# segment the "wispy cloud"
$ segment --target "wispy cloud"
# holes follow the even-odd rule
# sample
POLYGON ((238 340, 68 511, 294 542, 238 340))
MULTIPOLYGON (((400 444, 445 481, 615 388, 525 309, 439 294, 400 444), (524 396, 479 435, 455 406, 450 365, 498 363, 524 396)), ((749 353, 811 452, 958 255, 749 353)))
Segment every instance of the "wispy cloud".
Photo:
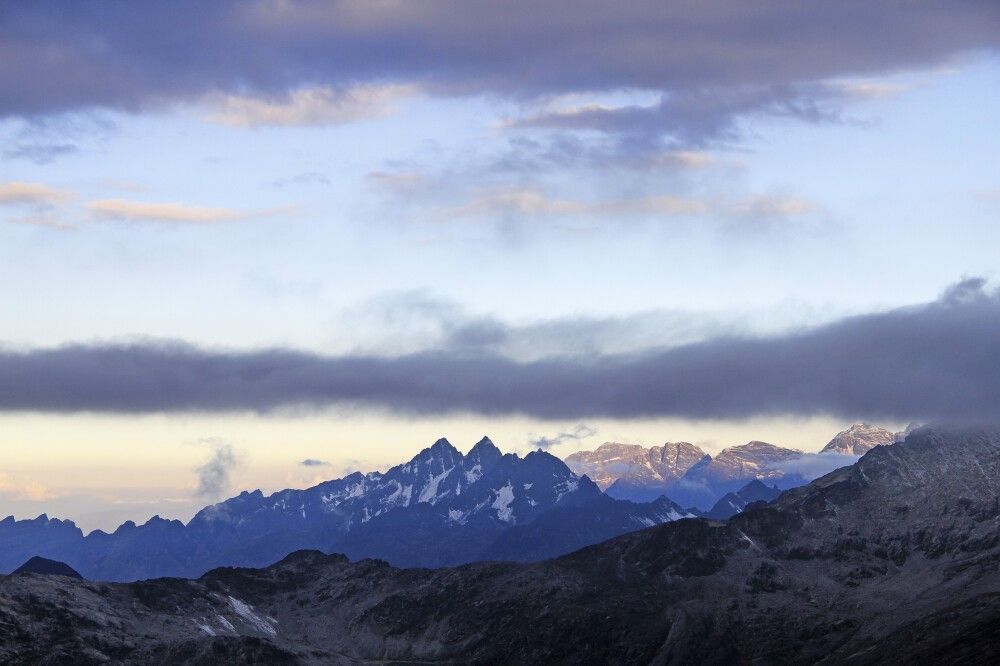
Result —
POLYGON ((842 121, 839 101, 845 98, 842 87, 816 83, 794 85, 694 87, 662 94, 658 103, 614 106, 605 104, 585 104, 564 108, 547 109, 509 120, 508 127, 600 132, 619 136, 624 144, 645 153, 650 145, 676 146, 688 151, 698 148, 737 140, 741 134, 739 119, 759 115, 790 118, 811 123, 829 123, 842 121))
POLYGON ((59 208, 73 198, 73 193, 67 190, 54 188, 37 182, 12 181, 0 184, 0 207, 5 207, 14 211, 1 219, 6 222, 64 230, 72 227, 59 212, 59 208))
POLYGON ((723 197, 704 198, 664 195, 590 201, 552 197, 536 189, 500 189, 479 190, 466 204, 440 209, 434 218, 445 221, 455 219, 499 216, 544 217, 570 216, 615 218, 626 217, 697 217, 788 218, 814 213, 819 209, 817 205, 801 198, 781 195, 762 195, 731 199, 723 197))
POLYGON ((428 179, 425 173, 415 170, 385 171, 380 170, 367 173, 367 180, 374 185, 396 193, 410 193, 425 185, 428 179))
POLYGON ((51 187, 37 182, 10 181, 5 183, 0 183, 0 204, 43 204, 50 205, 64 202, 72 198, 72 193, 68 191, 51 187))
POLYGON ((862 100, 876 100, 891 99, 911 90, 913 86, 906 83, 874 80, 861 80, 857 81, 846 81, 833 84, 837 86, 847 98, 862 100))
POLYGON ((79 152, 79 146, 74 143, 43 143, 35 141, 19 143, 3 151, 3 156, 8 159, 25 159, 39 165, 49 164, 61 157, 79 152))
POLYGON ((834 452, 825 452, 821 453, 805 453, 797 458, 769 465, 768 468, 780 470, 786 474, 797 474, 809 480, 817 478, 842 467, 850 465, 856 462, 860 456, 842 454, 834 452))
POLYGON ((315 185, 328 186, 333 183, 328 176, 320 172, 312 171, 301 173, 288 177, 275 180, 271 185, 277 189, 280 189, 291 186, 306 186, 315 185))
POLYGON ((331 463, 323 460, 311 458, 307 458, 299 462, 300 466, 313 467, 326 466, 330 466, 331 463))
POLYGON ((576 426, 571 430, 561 432, 551 437, 545 436, 535 438, 531 440, 531 445, 538 448, 547 449, 567 441, 578 441, 590 438, 596 435, 598 431, 596 429, 581 423, 576 426))
POLYGON ((6 473, 0 473, 0 495, 6 496, 16 500, 39 502, 57 498, 58 496, 52 489, 37 482, 32 480, 23 480, 6 473))
POLYGON ((409 85, 365 85, 340 89, 329 87, 301 88, 279 97, 263 97, 232 95, 219 96, 210 100, 211 111, 207 117, 208 121, 233 127, 300 126, 338 125, 384 117, 395 112, 398 101, 416 95, 417 87, 409 85))
POLYGON ((87 202, 86 207, 93 218, 101 220, 109 220, 140 223, 144 222, 163 223, 208 224, 264 217, 291 210, 287 208, 252 211, 221 207, 212 207, 196 206, 179 203, 163 203, 141 202, 119 199, 107 199, 87 202))
POLYGON ((216 446, 209 459, 197 468, 198 482, 196 492, 197 496, 207 498, 217 498, 230 489, 231 485, 231 475, 240 462, 238 455, 230 444, 221 444, 216 446))

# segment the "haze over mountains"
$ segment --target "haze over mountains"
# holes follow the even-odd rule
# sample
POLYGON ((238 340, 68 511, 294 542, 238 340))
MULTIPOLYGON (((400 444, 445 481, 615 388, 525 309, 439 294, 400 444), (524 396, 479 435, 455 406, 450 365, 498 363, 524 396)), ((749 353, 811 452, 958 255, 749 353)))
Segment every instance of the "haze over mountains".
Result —
POLYGON ((756 504, 725 522, 689 518, 638 531, 554 560, 531 564, 484 563, 432 570, 400 570, 376 560, 356 561, 312 551, 298 552, 265 569, 217 569, 194 581, 167 579, 127 584, 109 584, 30 574, 0 578, 0 614, 8 630, 0 633, 0 661, 32 664, 42 657, 76 663, 161 663, 206 660, 297 664, 348 663, 367 660, 499 663, 852 663, 990 663, 1000 655, 1000 451, 1000 431, 989 429, 936 430, 924 428, 891 446, 877 446, 855 463, 786 493, 768 505, 756 504))

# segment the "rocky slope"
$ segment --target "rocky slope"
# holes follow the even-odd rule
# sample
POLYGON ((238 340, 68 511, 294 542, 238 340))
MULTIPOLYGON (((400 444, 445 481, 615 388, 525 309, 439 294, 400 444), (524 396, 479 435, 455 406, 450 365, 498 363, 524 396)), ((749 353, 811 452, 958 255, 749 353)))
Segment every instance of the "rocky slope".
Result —
POLYGON ((1000 654, 1000 437, 996 430, 920 430, 898 445, 876 447, 855 464, 785 493, 769 506, 755 505, 726 522, 692 518, 635 532, 554 560, 528 565, 483 563, 439 570, 397 569, 372 559, 353 563, 341 556, 301 551, 266 569, 217 569, 195 581, 168 579, 128 584, 102 584, 31 574, 0 579, 0 661, 7 663, 100 663, 107 658, 123 663, 336 663, 379 662, 757 664, 995 663, 1000 654))
POLYGON ((72 522, 47 518, 0 521, 0 571, 9 571, 35 554, 67 563, 89 579, 125 581, 160 576, 194 577, 220 565, 265 566, 298 549, 345 552, 353 558, 378 557, 400 566, 445 566, 485 559, 529 560, 556 555, 636 529, 689 515, 668 500, 645 504, 612 500, 586 477, 574 474, 560 459, 539 450, 522 457, 503 453, 486 437, 464 455, 443 438, 388 472, 356 473, 303 490, 286 490, 267 496, 257 490, 202 509, 188 524, 155 518, 142 525, 127 521, 111 534, 99 530, 85 536, 72 522), (555 531, 526 528, 555 509, 574 517, 555 531), (510 538, 504 533, 522 527, 510 538))
POLYGON ((821 453, 833 452, 838 454, 859 456, 863 455, 876 446, 892 444, 897 438, 897 434, 883 428, 863 423, 858 423, 839 433, 822 449, 821 453))
POLYGON ((601 445, 594 451, 582 451, 567 456, 564 461, 575 473, 589 476, 603 491, 619 480, 638 486, 664 486, 681 477, 694 465, 705 458, 707 454, 695 445, 685 442, 671 442, 648 448, 642 446, 609 442, 601 445))

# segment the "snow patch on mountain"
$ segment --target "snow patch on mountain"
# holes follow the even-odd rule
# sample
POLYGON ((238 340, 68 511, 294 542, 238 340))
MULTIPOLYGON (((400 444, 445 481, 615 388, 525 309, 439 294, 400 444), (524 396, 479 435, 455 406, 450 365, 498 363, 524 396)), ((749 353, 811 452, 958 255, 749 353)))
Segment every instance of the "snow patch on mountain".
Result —
POLYGON ((449 475, 454 468, 454 466, 446 469, 438 475, 432 475, 418 497, 418 502, 426 502, 434 505, 439 498, 438 493, 438 488, 441 481, 449 475))
POLYGON ((273 624, 273 620, 262 618, 254 612, 253 607, 241 600, 229 595, 228 599, 232 608, 245 622, 261 632, 273 637, 277 635, 277 631, 273 624))
POLYGON ((511 522, 513 517, 513 509, 511 505, 514 500, 513 484, 509 482, 497 491, 497 496, 491 507, 496 510, 497 518, 504 522, 511 522))

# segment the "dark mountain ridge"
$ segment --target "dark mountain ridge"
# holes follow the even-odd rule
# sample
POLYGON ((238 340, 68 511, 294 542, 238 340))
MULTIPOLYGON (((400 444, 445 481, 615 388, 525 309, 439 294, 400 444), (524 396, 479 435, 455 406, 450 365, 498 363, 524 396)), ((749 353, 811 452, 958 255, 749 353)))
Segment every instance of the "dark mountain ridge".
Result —
POLYGON ((194 581, 167 579, 128 584, 54 583, 44 577, 0 578, 0 615, 8 630, 0 633, 0 661, 32 664, 40 655, 89 664, 108 657, 124 663, 205 662, 209 655, 218 663, 354 663, 365 660, 482 663, 634 663, 771 664, 996 663, 1000 648, 1000 430, 921 430, 894 446, 876 446, 857 463, 785 493, 770 505, 755 504, 726 522, 689 518, 631 533, 556 559, 532 564, 481 563, 435 570, 397 569, 377 560, 352 561, 312 551, 298 552, 265 569, 217 569, 194 581))
POLYGON ((12 575, 24 574, 53 575, 66 576, 74 578, 82 579, 81 575, 65 563, 48 559, 42 557, 34 556, 12 572, 12 575))
POLYGON ((702 517, 718 520, 725 520, 745 510, 747 506, 755 502, 770 502, 777 498, 783 492, 775 486, 768 486, 758 479, 754 479, 738 491, 728 493, 717 501, 715 505, 707 512, 701 513, 702 517))

